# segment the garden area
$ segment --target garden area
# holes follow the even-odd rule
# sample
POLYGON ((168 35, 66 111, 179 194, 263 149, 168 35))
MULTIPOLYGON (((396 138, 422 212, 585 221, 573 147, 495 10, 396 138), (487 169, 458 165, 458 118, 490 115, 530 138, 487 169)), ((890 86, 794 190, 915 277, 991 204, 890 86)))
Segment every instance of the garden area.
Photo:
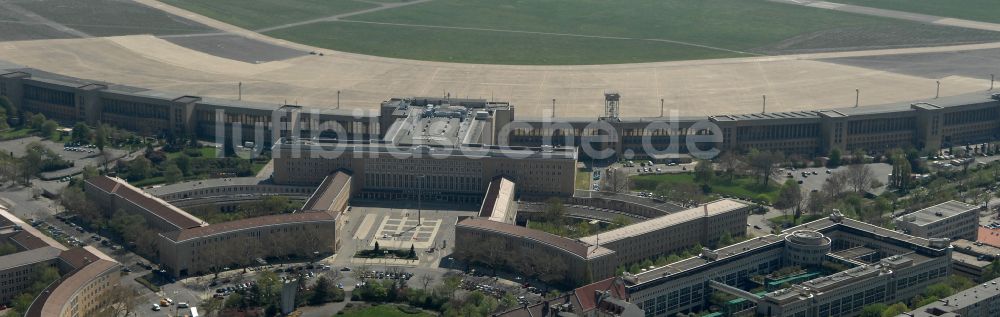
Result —
POLYGON ((545 208, 541 214, 537 214, 521 213, 528 218, 527 227, 533 229, 543 231, 548 233, 573 239, 584 237, 626 226, 631 223, 628 219, 620 215, 614 218, 611 223, 603 222, 593 222, 589 220, 567 217, 565 207, 559 199, 551 199, 545 202, 545 208))
POLYGON ((152 145, 148 145, 143 155, 128 162, 120 162, 116 167, 119 176, 124 178, 134 185, 140 187, 164 183, 174 183, 183 181, 212 178, 231 177, 243 177, 252 176, 266 164, 269 158, 265 156, 247 159, 236 156, 219 157, 217 148, 198 144, 197 140, 177 140, 169 141, 158 150, 152 145))
POLYGON ((420 309, 402 305, 377 305, 373 306, 367 305, 353 305, 339 312, 334 316, 343 317, 430 317, 437 316, 437 314, 431 314, 420 309))
POLYGON ((592 173, 587 171, 586 169, 578 169, 576 173, 575 184, 575 189, 580 190, 589 190, 592 176, 592 173))
POLYGON ((737 197, 742 199, 773 204, 777 199, 780 187, 772 183, 764 185, 757 182, 751 176, 714 177, 707 182, 697 182, 695 173, 680 173, 675 174, 640 175, 633 177, 634 189, 641 191, 647 191, 659 194, 671 200, 680 201, 688 199, 695 200, 700 203, 711 201, 723 197, 737 197))
POLYGON ((301 209, 303 205, 303 201, 294 201, 285 196, 268 196, 258 201, 246 202, 238 204, 232 207, 223 208, 219 206, 198 206, 185 208, 186 211, 210 224, 213 224, 237 220, 286 213, 291 213, 301 209))
POLYGON ((413 245, 410 246, 409 250, 385 249, 380 248, 379 243, 376 241, 373 249, 360 250, 354 256, 358 258, 390 258, 412 260, 417 260, 418 258, 415 249, 413 245))

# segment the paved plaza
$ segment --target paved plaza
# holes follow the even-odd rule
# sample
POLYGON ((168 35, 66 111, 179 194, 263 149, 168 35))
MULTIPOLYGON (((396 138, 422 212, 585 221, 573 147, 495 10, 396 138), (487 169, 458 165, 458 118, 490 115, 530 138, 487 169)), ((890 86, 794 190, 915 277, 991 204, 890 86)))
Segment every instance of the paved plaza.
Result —
POLYGON ((375 238, 370 242, 369 246, 374 247, 374 243, 378 242, 381 247, 385 247, 398 249, 405 248, 412 244, 416 248, 425 249, 431 247, 439 229, 442 219, 424 219, 418 223, 417 218, 408 216, 399 217, 394 215, 390 215, 384 218, 375 234, 375 238))

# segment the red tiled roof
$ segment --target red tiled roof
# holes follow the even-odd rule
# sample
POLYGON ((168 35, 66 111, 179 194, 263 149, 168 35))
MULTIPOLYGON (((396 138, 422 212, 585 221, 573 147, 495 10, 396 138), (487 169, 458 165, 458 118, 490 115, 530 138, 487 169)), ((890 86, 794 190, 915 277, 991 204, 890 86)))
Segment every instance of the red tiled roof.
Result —
POLYGON ((59 257, 61 260, 74 268, 81 268, 86 265, 100 259, 98 256, 83 248, 73 248, 60 253, 59 257))
MULTIPOLYGON (((456 227, 465 227, 497 232, 526 239, 534 240, 566 251, 583 258, 588 258, 592 246, 578 241, 537 230, 527 228, 505 223, 498 222, 480 218, 469 218, 458 223, 456 227)), ((598 254, 603 254, 606 249, 602 247, 597 247, 605 250, 598 254)))
POLYGON ((204 222, 161 200, 153 197, 132 186, 130 186, 121 181, 105 176, 100 176, 86 180, 92 185, 106 192, 114 194, 119 196, 138 206, 147 210, 177 227, 182 229, 202 226, 204 222))
POLYGON ((117 188, 120 184, 112 178, 105 176, 100 176, 94 177, 86 180, 86 182, 108 193, 114 193, 117 188))
POLYGON ((300 212, 298 213, 273 215, 249 218, 204 226, 163 233, 161 235, 173 241, 178 242, 201 237, 222 233, 266 226, 304 222, 335 221, 336 217, 325 212, 300 212))
POLYGON ((616 283, 617 277, 612 277, 607 279, 599 281, 577 288, 574 292, 580 305, 579 309, 582 311, 588 311, 597 307, 597 292, 609 291, 611 296, 618 299, 627 300, 627 293, 623 283, 621 282, 616 283))
POLYGON ((49 246, 50 245, 43 240, 27 231, 21 231, 9 237, 9 239, 21 246, 23 249, 28 250, 49 246))

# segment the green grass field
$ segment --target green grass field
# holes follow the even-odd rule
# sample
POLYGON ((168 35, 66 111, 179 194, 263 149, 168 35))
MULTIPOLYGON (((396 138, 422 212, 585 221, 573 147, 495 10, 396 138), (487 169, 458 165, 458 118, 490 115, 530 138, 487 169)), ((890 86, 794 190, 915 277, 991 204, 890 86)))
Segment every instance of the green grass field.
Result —
MULTIPOLYGON (((793 53, 966 43, 1000 40, 1000 33, 946 27, 759 0, 548 0, 513 0, 500 2, 485 0, 435 0, 428 2, 353 15, 336 21, 325 21, 269 31, 267 35, 315 46, 362 54, 410 59, 470 63, 543 65, 604 64, 722 58, 793 53)), ((277 2, 261 0, 162 0, 169 3, 246 28, 256 29, 371 8, 376 4, 349 1, 294 0, 277 2)))
MULTIPOLYGON (((715 176, 710 183, 711 189, 710 196, 728 195, 756 201, 761 200, 765 200, 772 204, 776 199, 780 190, 776 184, 772 183, 765 187, 755 183, 751 177, 737 177, 731 182, 725 176, 715 176)), ((654 191, 659 184, 695 184, 694 173, 680 173, 676 174, 641 175, 633 177, 636 189, 646 191, 654 191)))
POLYGON ((336 317, 433 317, 434 315, 427 313, 410 314, 402 311, 394 305, 380 305, 376 306, 372 306, 363 308, 350 308, 343 311, 343 314, 337 314, 336 317))
POLYGON ((245 28, 254 29, 269 27, 278 25, 362 10, 374 7, 374 4, 350 0, 283 0, 279 1, 267 0, 160 0, 163 2, 175 6, 231 24, 245 28))
POLYGON ((895 10, 916 13, 938 16, 996 23, 1000 23, 1000 1, 994 0, 833 0, 832 2, 856 5, 877 8, 895 10))
POLYGON ((590 172, 585 169, 578 169, 576 173, 575 180, 575 189, 582 190, 589 190, 590 188, 591 180, 593 176, 592 172, 590 172))

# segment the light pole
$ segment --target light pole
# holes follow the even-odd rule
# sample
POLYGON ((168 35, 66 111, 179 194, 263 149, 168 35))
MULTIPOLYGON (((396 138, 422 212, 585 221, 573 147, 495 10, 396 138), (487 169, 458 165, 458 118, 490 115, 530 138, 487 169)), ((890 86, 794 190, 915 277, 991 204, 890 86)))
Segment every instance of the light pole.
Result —
POLYGON ((859 106, 860 94, 860 89, 858 88, 856 88, 856 100, 855 107, 857 107, 859 106))
POLYGON ((939 98, 940 86, 940 81, 936 81, 936 92, 935 99, 937 99, 939 98))
POLYGON ((337 109, 340 109, 340 98, 341 92, 339 89, 337 92, 337 109))

